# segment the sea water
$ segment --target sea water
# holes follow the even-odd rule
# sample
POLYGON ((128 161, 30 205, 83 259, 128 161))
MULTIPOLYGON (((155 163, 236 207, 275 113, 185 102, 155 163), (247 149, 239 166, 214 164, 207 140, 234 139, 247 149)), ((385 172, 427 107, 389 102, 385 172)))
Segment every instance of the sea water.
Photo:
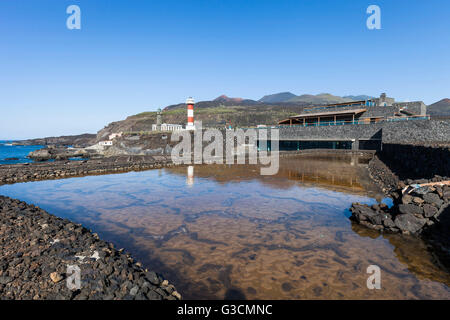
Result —
POLYGON ((12 145, 13 141, 0 140, 0 164, 7 164, 26 163, 34 161, 26 157, 30 152, 38 150, 44 147, 40 145, 24 146, 18 145, 12 145), (11 158, 15 160, 5 160, 11 158))

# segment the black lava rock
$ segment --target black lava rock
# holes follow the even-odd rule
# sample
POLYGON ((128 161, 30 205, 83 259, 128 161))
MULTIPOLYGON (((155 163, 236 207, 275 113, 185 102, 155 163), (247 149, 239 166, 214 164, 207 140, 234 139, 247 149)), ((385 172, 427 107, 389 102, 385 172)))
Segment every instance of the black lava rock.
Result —
POLYGON ((153 299, 158 300, 165 299, 172 300, 182 298, 175 288, 164 279, 164 290, 162 278, 154 272, 147 272, 127 254, 114 248, 112 244, 103 241, 83 227, 68 220, 58 218, 38 208, 17 200, 0 196, 0 256, 0 299, 36 299, 73 300, 130 299, 142 300, 153 299), (66 285, 77 272, 73 270, 75 266, 80 272, 81 288, 66 285), (19 291, 18 288, 27 288, 19 291))

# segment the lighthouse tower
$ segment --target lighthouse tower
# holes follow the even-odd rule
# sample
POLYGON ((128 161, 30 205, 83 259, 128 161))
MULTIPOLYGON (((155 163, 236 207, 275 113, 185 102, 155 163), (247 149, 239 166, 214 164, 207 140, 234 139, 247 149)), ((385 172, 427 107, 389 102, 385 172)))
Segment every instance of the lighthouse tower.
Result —
POLYGON ((186 100, 187 108, 187 115, 188 119, 186 127, 186 130, 195 130, 194 121, 194 101, 192 97, 190 97, 186 100))

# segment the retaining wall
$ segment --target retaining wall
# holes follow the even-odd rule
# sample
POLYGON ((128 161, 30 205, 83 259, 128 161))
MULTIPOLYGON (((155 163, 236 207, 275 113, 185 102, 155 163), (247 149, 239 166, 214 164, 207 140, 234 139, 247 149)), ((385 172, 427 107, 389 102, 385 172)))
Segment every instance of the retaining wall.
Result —
POLYGON ((280 140, 341 140, 345 141, 352 140, 367 140, 371 139, 380 140, 384 143, 400 143, 404 144, 413 143, 450 143, 450 120, 402 120, 404 121, 387 122, 383 122, 371 124, 358 124, 352 125, 305 127, 298 126, 282 128, 279 129, 280 140))
POLYGON ((450 146, 416 145, 408 144, 384 143, 382 151, 377 153, 379 157, 401 180, 410 179, 430 179, 437 175, 444 177, 450 177, 450 146))

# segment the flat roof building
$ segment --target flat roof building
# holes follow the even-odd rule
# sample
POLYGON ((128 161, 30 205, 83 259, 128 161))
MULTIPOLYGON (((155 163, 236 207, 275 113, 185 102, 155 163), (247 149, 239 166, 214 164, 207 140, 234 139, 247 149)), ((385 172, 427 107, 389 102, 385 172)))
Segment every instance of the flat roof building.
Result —
POLYGON ((426 117, 426 106, 422 101, 410 102, 396 103, 393 98, 388 98, 384 92, 379 98, 341 103, 333 104, 321 106, 305 108, 301 114, 295 115, 278 122, 282 125, 297 125, 310 126, 351 124, 368 123, 375 123, 381 121, 407 120, 411 118, 422 118, 426 117))

